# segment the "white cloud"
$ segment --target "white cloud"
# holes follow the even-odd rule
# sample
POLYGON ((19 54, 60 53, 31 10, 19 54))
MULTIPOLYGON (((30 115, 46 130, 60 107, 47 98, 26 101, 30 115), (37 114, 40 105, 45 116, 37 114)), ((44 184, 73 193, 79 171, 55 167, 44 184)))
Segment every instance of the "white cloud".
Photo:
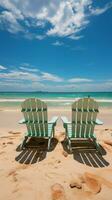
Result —
POLYGON ((8 82, 10 81, 4 81, 6 82, 1 81, 3 82, 0 82, 0 91, 29 91, 27 92, 32 91, 44 91, 45 89, 45 85, 43 83, 37 82, 32 82, 32 84, 30 83, 25 84, 24 82, 15 82, 15 83, 12 81, 8 82))
POLYGON ((78 84, 79 83, 71 84, 65 83, 59 84, 55 83, 55 85, 46 83, 41 83, 37 81, 35 81, 31 83, 30 82, 24 83, 24 81, 20 81, 22 82, 16 80, 15 82, 11 80, 7 80, 3 81, 0 81, 0 91, 45 91, 54 92, 55 89, 55 92, 96 92, 103 91, 101 92, 108 91, 112 91, 112 81, 110 84, 106 82, 99 83, 99 82, 90 83, 86 83, 78 84))
MULTIPOLYGON (((25 71, 15 70, 17 71, 10 71, 6 73, 0 73, 0 91, 49 91, 54 92, 54 90, 57 92, 70 92, 70 91, 74 92, 78 92, 99 91, 112 91, 112 80, 103 80, 97 79, 99 80, 93 80, 85 78, 79 78, 63 79, 64 78, 53 74, 45 72, 43 72, 39 70, 35 72, 25 71)), ((26 63, 26 68, 24 67, 27 71, 27 67, 30 65, 26 63)))
POLYGON ((7 11, 3 11, 1 15, 0 16, 0 24, 1 24, 6 27, 8 31, 12 33, 16 33, 22 31, 24 31, 24 29, 17 20, 16 16, 11 12, 7 11))
MULTIPOLYGON (((36 68, 32 68, 28 63, 23 63, 22 65, 24 66, 20 66, 18 70, 10 70, 10 71, 6 73, 2 73, 0 74, 0 78, 6 81, 6 80, 9 81, 20 81, 37 82, 49 81, 52 82, 62 82, 63 80, 62 78, 56 75, 49 73, 40 71, 40 70, 36 68)), ((1 69, 4 69, 3 66, 0 66, 1 69)))
POLYGON ((94 15, 98 15, 102 14, 108 10, 112 8, 112 1, 111 3, 107 3, 103 8, 90 8, 91 14, 94 15))
POLYGON ((58 9, 56 11, 55 15, 51 18, 48 17, 48 19, 52 25, 54 27, 49 30, 48 30, 47 34, 50 35, 64 36, 77 35, 77 34, 80 30, 80 28, 84 28, 88 21, 86 18, 85 11, 90 3, 90 1, 84 1, 78 0, 80 1, 64 1, 60 2, 58 9))
MULTIPOLYGON (((61 85, 55 85, 55 91, 60 92, 58 91, 63 92, 101 92, 108 91, 112 91, 112 81, 110 84, 105 81, 100 83, 96 81, 92 82, 94 83, 79 83, 81 84, 77 83, 70 83, 68 84, 64 83, 61 85)), ((51 84, 49 87, 47 86, 48 91, 54 91, 54 88, 51 84)))
POLYGON ((37 72, 38 70, 39 69, 29 68, 24 67, 20 67, 18 68, 24 71, 31 72, 37 72))
POLYGON ((22 63, 21 66, 28 67, 32 66, 30 64, 25 62, 26 63, 22 63))
POLYGON ((81 83, 84 82, 82 83, 87 82, 92 82, 93 80, 85 78, 72 78, 68 80, 68 82, 73 83, 81 83))
POLYGON ((42 40, 45 38, 45 35, 37 35, 36 34, 35 39, 42 40))
POLYGON ((39 69, 36 69, 38 68, 28 63, 22 63, 19 68, 20 70, 30 72, 39 72, 39 69))
POLYGON ((73 34, 74 35, 70 35, 69 38, 74 40, 78 40, 84 37, 83 35, 78 36, 73 34))
POLYGON ((27 30, 24 34, 24 36, 25 38, 30 40, 35 39, 40 40, 40 41, 44 39, 46 36, 42 34, 43 35, 38 35, 35 33, 31 33, 28 31, 27 30))
POLYGON ((53 43, 51 44, 55 46, 60 46, 64 45, 64 43, 59 41, 57 41, 53 43))
POLYGON ((39 76, 32 73, 19 71, 11 71, 8 73, 4 73, 0 74, 0 78, 8 80, 8 79, 19 80, 35 81, 40 81, 40 77, 39 76))
POLYGON ((7 69, 7 68, 1 65, 0 66, 0 70, 4 70, 7 69))
POLYGON ((15 83, 11 82, 0 82, 0 91, 45 91, 54 92, 54 88, 55 88, 55 92, 97 92, 111 91, 112 93, 112 83, 111 85, 107 85, 105 82, 101 84, 84 84, 79 85, 79 84, 69 84, 58 85, 56 84, 55 86, 50 84, 45 84, 38 82, 34 82, 25 84, 24 82, 15 83))
POLYGON ((5 9, 1 12, 0 17, 0 21, 1 27, 6 29, 10 32, 12 33, 16 33, 21 31, 24 32, 24 36, 29 39, 33 39, 33 38, 41 40, 45 38, 45 36, 49 36, 68 37, 77 40, 83 37, 84 36, 80 36, 80 34, 81 30, 85 28, 89 23, 90 21, 90 17, 94 15, 99 15, 105 12, 112 7, 112 3, 108 3, 102 8, 93 7, 93 0, 34 0, 32 3, 32 0, 23 1, 23 0, 16 1, 14 0, 0 0, 0 6, 5 9), (31 33, 30 27, 34 27, 37 31, 40 27, 43 31, 43 34, 31 33), (49 26, 46 26, 47 23, 49 23, 49 26))
POLYGON ((58 76, 48 73, 44 72, 42 72, 42 79, 45 80, 55 82, 62 82, 64 80, 58 76))

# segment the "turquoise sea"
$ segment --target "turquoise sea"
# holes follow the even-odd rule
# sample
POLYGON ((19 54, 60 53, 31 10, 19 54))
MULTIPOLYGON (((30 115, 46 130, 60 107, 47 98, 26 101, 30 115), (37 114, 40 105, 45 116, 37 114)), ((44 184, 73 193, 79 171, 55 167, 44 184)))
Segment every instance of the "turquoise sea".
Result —
POLYGON ((70 106, 71 103, 79 98, 87 97, 89 96, 96 99, 96 101, 98 101, 100 106, 103 107, 112 107, 112 92, 0 92, 0 107, 11 107, 20 106, 21 102, 25 100, 23 99, 30 98, 38 98, 42 100, 46 101, 46 103, 50 106, 70 106))

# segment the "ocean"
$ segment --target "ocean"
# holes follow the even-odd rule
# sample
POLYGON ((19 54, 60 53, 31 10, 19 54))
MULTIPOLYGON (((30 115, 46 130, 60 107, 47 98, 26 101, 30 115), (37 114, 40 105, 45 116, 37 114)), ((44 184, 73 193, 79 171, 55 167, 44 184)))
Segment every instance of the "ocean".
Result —
POLYGON ((103 107, 111 107, 112 109, 112 92, 0 92, 0 107, 16 107, 20 106, 21 102, 25 100, 23 99, 30 98, 38 98, 45 101, 48 105, 49 106, 70 106, 72 102, 78 99, 79 98, 88 97, 88 96, 95 99, 97 101, 98 101, 100 106, 103 107))

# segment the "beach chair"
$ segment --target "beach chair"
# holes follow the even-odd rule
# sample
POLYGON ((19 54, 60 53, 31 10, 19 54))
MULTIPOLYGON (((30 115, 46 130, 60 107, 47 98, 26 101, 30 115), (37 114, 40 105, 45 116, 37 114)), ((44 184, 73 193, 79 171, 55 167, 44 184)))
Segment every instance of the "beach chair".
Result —
POLYGON ((100 120, 95 117, 97 117, 98 109, 98 105, 96 101, 94 99, 90 98, 84 98, 77 101, 72 104, 72 120, 70 123, 68 120, 65 116, 62 116, 61 118, 63 122, 63 125, 65 129, 67 138, 68 140, 68 144, 70 152, 72 152, 71 140, 76 138, 77 139, 81 139, 88 140, 88 139, 93 141, 95 145, 97 150, 99 150, 99 145, 97 142, 96 137, 94 133, 94 129, 95 125, 101 125, 104 123, 100 121, 100 120))
POLYGON ((27 130, 27 132, 21 145, 21 149, 23 149, 25 146, 29 137, 31 138, 33 137, 40 138, 44 138, 48 139, 48 150, 50 149, 51 139, 54 135, 54 128, 55 128, 58 117, 56 116, 55 116, 50 120, 52 121, 48 121, 47 110, 47 105, 42 101, 38 99, 34 98, 31 98, 24 101, 21 106, 22 108, 22 110, 21 110, 25 118, 18 122, 21 124, 26 124, 27 130))

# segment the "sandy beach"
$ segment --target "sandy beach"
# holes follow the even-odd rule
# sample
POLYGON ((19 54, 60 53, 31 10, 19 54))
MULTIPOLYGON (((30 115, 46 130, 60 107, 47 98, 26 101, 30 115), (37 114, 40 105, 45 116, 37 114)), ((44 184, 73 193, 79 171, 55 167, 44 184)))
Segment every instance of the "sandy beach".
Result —
POLYGON ((79 0, 0 0, 0 200, 104 200, 112 200, 112 0, 108 1, 79 0))
POLYGON ((101 145, 102 155, 101 155, 94 149, 88 149, 85 147, 84 149, 76 148, 73 152, 73 154, 71 154, 67 151, 65 142, 63 142, 64 138, 65 138, 64 131, 60 117, 62 115, 66 115, 70 120, 71 114, 70 108, 48 108, 49 119, 54 115, 59 115, 59 120, 56 127, 55 133, 55 137, 52 141, 52 144, 50 152, 46 152, 46 146, 47 142, 32 140, 29 142, 29 146, 34 144, 35 149, 29 147, 22 151, 20 151, 19 146, 25 133, 26 129, 25 125, 19 125, 18 122, 22 117, 22 113, 21 113, 19 108, 6 108, 0 108, 0 187, 0 200, 5 200, 3 199, 12 200, 31 200, 75 200, 87 199, 100 200, 111 200, 112 190, 112 121, 112 111, 107 108, 101 108, 99 113, 98 118, 104 122, 104 125, 95 127, 95 132, 97 136, 98 141, 101 145))

